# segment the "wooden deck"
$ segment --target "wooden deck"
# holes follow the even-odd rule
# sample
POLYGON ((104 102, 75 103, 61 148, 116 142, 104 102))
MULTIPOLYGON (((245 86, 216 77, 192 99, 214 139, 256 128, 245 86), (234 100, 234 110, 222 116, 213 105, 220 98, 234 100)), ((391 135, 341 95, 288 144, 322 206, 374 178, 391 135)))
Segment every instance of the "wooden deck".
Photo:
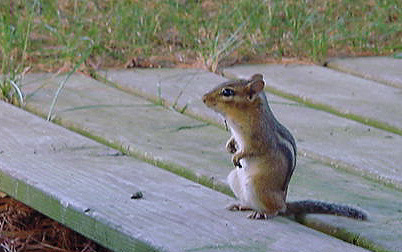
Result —
MULTIPOLYGON (((285 218, 277 218, 267 221, 254 221, 246 218, 247 213, 234 213, 224 209, 235 199, 215 190, 228 191, 225 179, 231 168, 230 157, 223 149, 229 134, 218 126, 218 118, 201 104, 200 96, 225 78, 199 70, 153 70, 110 71, 99 73, 118 87, 77 74, 68 81, 59 98, 55 112, 55 120, 65 128, 4 103, 0 103, 1 128, 0 151, 0 187, 2 191, 90 238, 115 251, 240 251, 365 251, 363 249, 324 234, 285 218), (144 197, 137 200, 131 197, 139 191, 144 197)), ((360 206, 370 213, 370 221, 362 222, 339 217, 313 215, 306 218, 306 225, 328 231, 373 249, 402 250, 402 232, 400 228, 402 217, 402 201, 400 167, 401 150, 394 147, 402 144, 402 136, 308 107, 302 104, 273 95, 268 95, 275 113, 296 135, 301 151, 298 166, 290 185, 289 200, 318 199, 360 206), (311 124, 315 130, 311 134, 311 124)), ((23 91, 28 96, 27 109, 41 115, 46 115, 61 77, 48 74, 30 74, 25 80, 23 91)))
POLYGON ((0 114, 2 119, 1 136, 1 187, 3 191, 54 219, 116 251, 245 251, 293 251, 296 247, 303 251, 342 251, 345 247, 355 252, 363 250, 302 226, 289 220, 280 218, 271 222, 259 222, 246 219, 244 214, 229 212, 223 208, 234 199, 225 195, 133 158, 120 155, 114 150, 6 104, 0 102, 0 114), (143 195, 143 199, 132 199, 132 195, 140 191, 143 195), (294 240, 289 247, 289 237, 294 240))

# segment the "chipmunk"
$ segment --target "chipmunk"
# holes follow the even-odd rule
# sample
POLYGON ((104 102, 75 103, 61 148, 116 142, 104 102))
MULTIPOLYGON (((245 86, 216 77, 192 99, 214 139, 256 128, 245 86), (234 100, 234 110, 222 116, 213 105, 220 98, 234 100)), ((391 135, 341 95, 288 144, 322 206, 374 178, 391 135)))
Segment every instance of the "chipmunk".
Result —
POLYGON ((248 217, 254 219, 267 219, 278 215, 285 216, 302 216, 309 213, 333 214, 363 220, 367 220, 367 214, 363 211, 347 206, 318 201, 310 200, 291 202, 286 202, 288 185, 296 165, 296 159, 297 153, 296 142, 290 131, 277 120, 271 110, 264 92, 265 83, 261 74, 255 74, 248 80, 241 79, 224 82, 203 96, 203 101, 208 107, 222 115, 230 129, 232 135, 226 145, 227 152, 234 154, 232 160, 235 167, 228 176, 228 182, 231 189, 240 202, 229 207, 228 210, 253 211, 248 217))

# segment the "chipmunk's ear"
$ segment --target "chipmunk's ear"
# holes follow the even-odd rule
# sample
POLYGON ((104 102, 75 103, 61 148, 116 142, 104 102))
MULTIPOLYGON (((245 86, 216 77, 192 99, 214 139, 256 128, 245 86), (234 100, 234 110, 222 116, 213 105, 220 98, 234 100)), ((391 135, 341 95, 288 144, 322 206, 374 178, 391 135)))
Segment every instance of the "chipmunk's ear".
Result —
POLYGON ((247 84, 247 88, 248 98, 250 101, 254 100, 254 99, 263 89, 265 84, 263 79, 262 76, 263 75, 258 74, 258 76, 256 75, 253 76, 249 84, 247 84), (257 76, 255 80, 254 77, 254 76, 257 76))
POLYGON ((251 78, 251 80, 255 81, 258 80, 263 80, 263 75, 261 74, 254 74, 251 78))

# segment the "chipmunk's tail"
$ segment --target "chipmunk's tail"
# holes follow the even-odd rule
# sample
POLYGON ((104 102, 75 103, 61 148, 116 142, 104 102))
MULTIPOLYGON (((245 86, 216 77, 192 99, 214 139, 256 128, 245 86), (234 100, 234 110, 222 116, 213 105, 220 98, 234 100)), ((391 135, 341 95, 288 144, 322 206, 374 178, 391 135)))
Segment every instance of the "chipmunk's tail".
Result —
POLYGON ((286 216, 301 216, 307 214, 329 214, 347 217, 356 219, 361 220, 367 220, 368 214, 363 210, 353 207, 345 205, 330 203, 321 201, 307 200, 303 200, 305 201, 286 202, 287 208, 285 212, 279 215, 286 216))

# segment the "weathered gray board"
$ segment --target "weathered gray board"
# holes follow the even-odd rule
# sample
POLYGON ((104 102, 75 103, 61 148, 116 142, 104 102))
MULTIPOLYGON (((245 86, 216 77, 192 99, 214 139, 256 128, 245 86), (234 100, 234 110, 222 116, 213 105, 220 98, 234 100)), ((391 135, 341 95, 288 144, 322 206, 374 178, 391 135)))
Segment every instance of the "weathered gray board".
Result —
MULTIPOLYGON (((216 176, 215 164, 210 164, 204 160, 220 160, 220 166, 224 166, 229 159, 222 156, 225 147, 219 144, 227 140, 225 134, 216 136, 216 127, 192 119, 176 112, 154 104, 144 99, 124 93, 116 89, 82 75, 77 74, 72 77, 60 94, 55 111, 56 118, 63 120, 66 125, 76 127, 107 140, 133 152, 154 160, 159 160, 184 167, 190 167, 197 175, 201 174, 213 180, 216 176), (219 151, 215 151, 217 146, 220 146, 219 151)), ((49 108, 58 84, 65 77, 59 77, 55 79, 45 79, 51 75, 32 74, 27 76, 25 86, 21 89, 28 95, 35 92, 27 101, 27 106, 43 114, 47 114, 49 108), (40 81, 27 84, 36 79, 40 81), (42 84, 46 85, 37 91, 42 84)), ((219 181, 224 183, 224 178, 219 181)))
POLYGON ((163 170, 129 157, 116 155, 115 151, 7 104, 0 102, 0 136, 0 190, 33 207, 45 214, 116 251, 271 251, 364 251, 364 250, 320 233, 283 218, 267 221, 255 221, 245 218, 245 213, 236 213, 225 210, 223 206, 233 201, 230 197, 199 185, 163 170), (143 199, 131 199, 131 195, 139 191, 143 192, 143 199))
POLYGON ((396 128, 402 133, 402 93, 401 89, 380 84, 376 82, 339 72, 324 67, 305 65, 280 65, 273 64, 269 65, 249 65, 232 67, 224 70, 225 76, 232 77, 248 77, 256 72, 264 74, 264 78, 269 86, 284 93, 293 95, 300 98, 316 104, 323 104, 343 113, 348 114, 352 114, 378 121, 396 128))
MULTIPOLYGON (((395 146, 402 146, 402 136, 390 133, 321 111, 310 108, 298 103, 283 99, 274 95, 267 94, 274 112, 283 123, 291 129, 298 141, 299 150, 309 156, 320 159, 328 163, 345 166, 349 169, 383 182, 390 183, 402 189, 402 165, 402 148, 395 148, 395 146)), ((222 123, 222 119, 205 106, 201 100, 202 95, 226 79, 211 73, 200 70, 190 69, 136 69, 132 70, 113 70, 102 73, 107 79, 119 85, 124 89, 138 93, 154 100, 161 100, 179 110, 186 108, 186 112, 201 118, 222 123)))
POLYGON ((347 58, 336 58, 329 60, 328 67, 332 68, 336 70, 355 75, 364 78, 372 80, 392 86, 402 88, 402 58, 395 58, 391 56, 387 57, 369 57, 347 58))
MULTIPOLYGON (((57 107, 57 115, 65 125, 74 125, 104 139, 130 148, 144 154, 151 159, 158 159, 169 166, 179 165, 199 176, 207 176, 213 181, 224 181, 231 168, 230 157, 224 150, 224 144, 229 135, 222 130, 212 126, 206 126, 201 122, 187 117, 174 111, 159 106, 155 106, 138 97, 127 94, 80 75, 74 75, 61 94, 57 107)), ((289 193, 290 199, 302 199, 311 198, 346 203, 360 206, 370 212, 371 218, 369 222, 359 222, 345 218, 329 217, 320 217, 322 222, 355 233, 391 250, 398 250, 402 248, 402 231, 397 220, 402 220, 402 193, 355 176, 331 168, 311 159, 300 157, 297 170, 292 180, 289 193)), ((25 86, 24 90, 28 94, 41 84, 48 83, 45 87, 37 91, 28 101, 28 105, 42 113, 46 112, 59 79, 35 82, 25 86)), ((318 220, 313 216, 306 220, 313 221, 318 220)), ((40 77, 39 75, 29 75, 32 79, 40 77)))

